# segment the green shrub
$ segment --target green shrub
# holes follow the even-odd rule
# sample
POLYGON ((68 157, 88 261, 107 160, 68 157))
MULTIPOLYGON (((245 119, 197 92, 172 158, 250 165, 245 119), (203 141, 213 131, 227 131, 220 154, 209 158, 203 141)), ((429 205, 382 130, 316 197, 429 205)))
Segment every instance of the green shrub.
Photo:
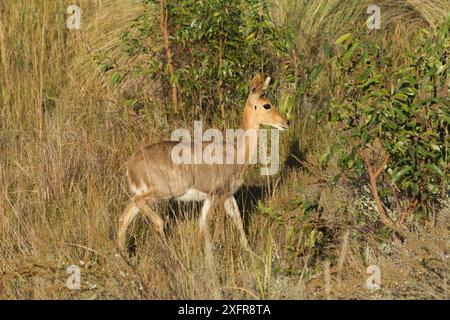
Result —
POLYGON ((331 61, 335 72, 347 81, 340 86, 344 97, 335 100, 330 114, 331 120, 338 123, 343 132, 340 136, 340 143, 332 149, 338 153, 340 166, 351 177, 368 177, 374 199, 382 222, 391 227, 395 227, 404 223, 412 213, 426 212, 443 202, 448 193, 449 171, 449 141, 450 108, 449 91, 450 68, 449 64, 450 44, 450 19, 434 34, 422 29, 417 41, 417 46, 412 50, 405 51, 402 57, 396 57, 389 51, 392 46, 383 47, 381 39, 382 34, 362 32, 358 31, 341 36, 336 42, 340 50, 331 61), (389 203, 393 204, 391 209, 396 209, 397 217, 393 219, 386 212, 384 206, 389 203), (405 61, 401 67, 395 66, 392 61, 405 61))
MULTIPOLYGON (((162 40, 160 28, 160 0, 145 0, 147 11, 135 20, 132 26, 122 36, 128 55, 145 54, 149 57, 145 66, 140 65, 138 69, 152 76, 161 76, 165 83, 165 88, 175 85, 178 89, 181 111, 189 118, 196 112, 210 112, 210 115, 215 115, 218 109, 224 115, 225 106, 231 106, 242 103, 248 93, 248 82, 258 71, 276 78, 290 69, 289 43, 292 43, 289 32, 281 27, 275 25, 269 13, 270 2, 263 0, 213 0, 209 1, 191 0, 164 1, 164 7, 167 12, 167 24, 170 37, 170 48, 173 67, 173 74, 167 67, 166 47, 161 46, 162 40)), ((115 80, 120 79, 116 75, 115 80)))

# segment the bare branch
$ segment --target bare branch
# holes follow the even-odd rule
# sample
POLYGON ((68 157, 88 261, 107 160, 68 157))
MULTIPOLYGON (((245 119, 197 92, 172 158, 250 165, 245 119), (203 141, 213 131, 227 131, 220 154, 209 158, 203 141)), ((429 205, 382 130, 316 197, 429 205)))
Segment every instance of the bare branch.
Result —
POLYGON ((381 173, 384 169, 385 166, 389 160, 389 155, 385 160, 380 168, 375 172, 373 167, 368 158, 367 155, 362 152, 359 152, 362 158, 369 176, 369 181, 371 189, 372 194, 377 207, 377 209, 380 215, 380 219, 383 224, 396 231, 400 231, 399 230, 392 220, 387 214, 384 208, 380 197, 378 191, 377 182, 377 178, 381 173))
POLYGON ((387 156, 380 167, 378 169, 375 173, 375 177, 377 178, 384 170, 385 166, 388 164, 390 157, 388 154, 387 156))
MULTIPOLYGON (((166 52, 166 56, 169 73, 171 77, 174 75, 174 69, 172 61, 172 54, 169 37, 168 22, 168 9, 164 9, 164 1, 160 0, 160 27, 166 52)), ((172 83, 172 100, 174 107, 175 113, 179 112, 178 111, 178 94, 176 85, 172 83)))

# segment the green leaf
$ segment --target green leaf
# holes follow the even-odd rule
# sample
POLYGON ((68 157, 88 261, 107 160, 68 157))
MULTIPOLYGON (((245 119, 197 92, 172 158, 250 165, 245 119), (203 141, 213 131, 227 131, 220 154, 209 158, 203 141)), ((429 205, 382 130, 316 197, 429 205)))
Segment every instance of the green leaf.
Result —
POLYGON ((429 189, 432 194, 439 194, 439 187, 433 184, 429 183, 428 185, 427 183, 427 188, 429 189))
POLYGON ((311 81, 315 81, 322 71, 324 66, 324 64, 319 64, 313 68, 309 77, 311 81))
POLYGON ((360 83, 365 83, 363 82, 367 81, 368 77, 372 71, 372 68, 370 67, 368 67, 362 74, 357 77, 357 81, 360 83))
POLYGON ((406 166, 406 167, 398 171, 392 179, 392 182, 395 183, 405 175, 411 171, 413 169, 409 166, 406 166))
POLYGON ((444 65, 440 65, 438 68, 437 73, 436 71, 436 76, 442 73, 447 69, 447 65, 446 64, 444 65))
POLYGON ((352 34, 351 33, 347 33, 343 35, 338 38, 335 42, 336 45, 338 45, 346 41, 352 34))
POLYGON ((444 176, 444 173, 442 171, 437 165, 433 164, 427 164, 426 167, 433 172, 439 175, 440 176, 444 176))
POLYGON ((394 99, 404 102, 407 102, 408 100, 408 96, 402 93, 397 93, 394 97, 394 99))
POLYGON ((328 163, 331 157, 334 150, 334 148, 329 148, 325 153, 320 156, 319 160, 319 164, 322 166, 326 166, 328 163))
POLYGON ((111 85, 116 86, 121 82, 123 78, 121 74, 117 72, 116 72, 111 76, 110 81, 111 85))
POLYGON ((411 96, 415 96, 417 92, 418 91, 414 88, 408 87, 404 87, 406 88, 401 88, 403 89, 399 90, 407 95, 411 96))
POLYGON ((102 71, 106 73, 108 71, 113 69, 115 67, 112 64, 108 63, 104 63, 102 66, 102 71))
POLYGON ((307 214, 314 210, 316 210, 318 209, 318 205, 317 202, 312 201, 308 200, 304 200, 306 201, 303 201, 303 206, 305 214, 307 214))
POLYGON ((440 146, 437 145, 433 143, 430 143, 430 146, 433 151, 437 151, 440 152, 441 150, 440 146))
POLYGON ((344 54, 344 59, 349 60, 350 60, 354 53, 356 49, 359 45, 360 44, 359 40, 355 40, 351 46, 344 54))
POLYGON ((363 132, 361 134, 361 143, 364 145, 366 145, 368 141, 368 137, 369 135, 367 130, 365 129, 363 129, 363 132))

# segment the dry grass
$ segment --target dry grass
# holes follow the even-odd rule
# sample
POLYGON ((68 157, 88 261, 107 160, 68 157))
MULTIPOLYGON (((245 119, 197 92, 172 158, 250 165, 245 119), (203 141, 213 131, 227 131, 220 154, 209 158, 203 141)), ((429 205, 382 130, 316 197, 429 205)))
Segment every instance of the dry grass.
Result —
POLYGON ((433 29, 445 20, 446 13, 450 12, 450 2, 438 0, 423 1, 409 0, 394 1, 390 0, 383 0, 375 2, 368 0, 350 0, 346 1, 332 0, 319 0, 315 1, 303 0, 292 1, 288 0, 274 0, 275 8, 274 14, 278 20, 286 22, 294 28, 297 32, 296 42, 300 52, 304 54, 310 59, 322 55, 322 48, 325 40, 332 42, 340 35, 353 26, 363 25, 368 17, 367 8, 371 5, 375 4, 381 8, 381 27, 392 30, 392 38, 399 47, 407 45, 415 33, 410 30, 417 30, 422 27, 433 29))
MULTIPOLYGON (((238 195, 245 208, 250 244, 262 259, 253 261, 239 246, 235 231, 221 210, 216 211, 214 236, 217 277, 214 282, 205 268, 202 245, 195 219, 198 213, 196 206, 163 204, 160 211, 170 216, 166 238, 157 237, 145 219, 140 219, 129 233, 136 235, 136 250, 133 267, 116 255, 115 222, 127 199, 127 189, 121 165, 138 145, 167 137, 172 125, 163 118, 164 110, 154 108, 138 116, 124 109, 124 91, 134 91, 152 106, 154 83, 146 79, 131 80, 118 90, 111 87, 93 62, 93 55, 100 50, 126 64, 117 47, 117 36, 143 7, 136 1, 79 1, 83 9, 83 31, 68 31, 65 27, 66 1, 0 1, 0 299, 98 299, 102 298, 139 299, 203 299, 215 297, 252 299, 259 298, 429 298, 448 299, 448 276, 449 222, 444 218, 437 227, 431 224, 409 235, 408 240, 387 242, 369 227, 359 226, 353 217, 358 215, 353 196, 344 185, 332 190, 320 184, 321 176, 328 173, 313 165, 333 135, 330 128, 319 128, 310 122, 307 107, 288 136, 283 136, 285 157, 293 149, 301 151, 302 164, 292 159, 282 174, 268 181, 262 181, 250 173, 246 189, 238 195), (266 206, 281 207, 297 195, 298 190, 319 201, 324 215, 312 217, 326 232, 326 240, 319 256, 308 253, 293 257, 287 247, 290 223, 279 227, 254 207, 257 199, 262 200, 266 206), (369 264, 378 264, 382 271, 382 291, 371 292, 365 287, 366 269, 369 264), (72 264, 81 266, 81 290, 68 290, 66 267, 72 264), (325 260, 329 263, 324 276, 321 266, 325 260)), ((324 38, 331 38, 363 11, 365 1, 352 1, 341 8, 338 1, 299 1, 293 10, 286 7, 293 2, 279 1, 279 19, 298 20, 300 47, 308 57, 324 38)), ((415 1, 381 1, 390 13, 389 21, 410 19, 416 24, 432 28, 449 8, 448 1, 415 1)), ((280 209, 282 217, 288 217, 292 212, 280 209)))

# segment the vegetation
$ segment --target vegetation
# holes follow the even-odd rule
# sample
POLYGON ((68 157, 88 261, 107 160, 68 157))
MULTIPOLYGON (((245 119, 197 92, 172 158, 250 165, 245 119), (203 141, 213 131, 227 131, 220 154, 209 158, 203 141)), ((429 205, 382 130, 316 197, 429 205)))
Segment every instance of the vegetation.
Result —
POLYGON ((17 1, 0 1, 0 298, 71 299, 94 298, 187 298, 308 298, 415 298, 448 299, 449 271, 449 87, 449 1, 379 0, 382 16, 381 30, 366 30, 368 1, 311 0, 177 1, 132 0, 78 1, 82 9, 82 30, 68 30, 65 25, 67 4, 63 1, 17 1), (201 119, 209 126, 238 127, 251 76, 257 71, 272 76, 275 85, 268 95, 291 120, 291 128, 281 136, 283 163, 281 173, 268 179, 259 177, 259 169, 250 171, 237 197, 244 216, 250 245, 261 259, 252 259, 239 245, 238 236, 220 208, 214 214, 214 254, 217 260, 216 280, 206 270, 197 224, 198 205, 162 203, 158 211, 165 215, 168 227, 165 239, 157 236, 144 218, 135 222, 136 248, 132 267, 118 257, 115 242, 116 219, 126 202, 128 189, 122 166, 127 157, 140 145, 168 138, 175 127, 191 128, 193 120, 201 119), (381 290, 367 290, 367 266, 378 265, 382 276, 381 290), (78 265, 81 270, 81 290, 71 290, 66 287, 68 265, 78 265))
MULTIPOLYGON (((167 88, 175 89, 177 98, 170 101, 166 112, 187 119, 200 116, 207 121, 219 112, 224 122, 226 119, 225 106, 241 106, 248 94, 248 80, 257 72, 282 75, 284 70, 279 70, 285 59, 289 64, 289 33, 281 26, 275 25, 268 12, 268 2, 260 0, 232 1, 215 0, 211 1, 174 1, 169 3, 153 0, 144 1, 146 9, 122 35, 126 52, 132 56, 140 52, 146 55, 146 65, 140 63, 134 66, 135 71, 161 79, 164 98, 169 96, 167 88), (153 34, 163 20, 162 32, 153 34), (153 44, 166 42, 162 49, 153 44)), ((117 84, 129 72, 129 68, 117 71, 106 61, 104 70, 111 75, 112 83, 117 84)))
POLYGON ((367 172, 371 189, 382 223, 394 229, 394 223, 387 213, 381 200, 382 196, 390 198, 391 202, 387 207, 396 208, 397 225, 403 225, 412 213, 424 213, 439 207, 446 199, 449 188, 449 145, 450 105, 448 84, 450 77, 450 70, 448 60, 450 49, 450 19, 434 35, 423 29, 416 49, 401 54, 405 60, 401 66, 395 66, 392 61, 394 57, 390 51, 392 44, 382 45, 379 36, 373 34, 365 35, 363 31, 355 35, 348 33, 340 37, 335 43, 342 44, 342 52, 331 61, 335 73, 344 73, 347 81, 344 85, 344 95, 334 107, 331 118, 342 123, 341 127, 346 133, 332 150, 340 149, 340 164, 342 168, 358 175, 367 172), (375 166, 373 161, 381 158, 380 165, 375 166), (347 145, 352 147, 349 151, 347 145))

